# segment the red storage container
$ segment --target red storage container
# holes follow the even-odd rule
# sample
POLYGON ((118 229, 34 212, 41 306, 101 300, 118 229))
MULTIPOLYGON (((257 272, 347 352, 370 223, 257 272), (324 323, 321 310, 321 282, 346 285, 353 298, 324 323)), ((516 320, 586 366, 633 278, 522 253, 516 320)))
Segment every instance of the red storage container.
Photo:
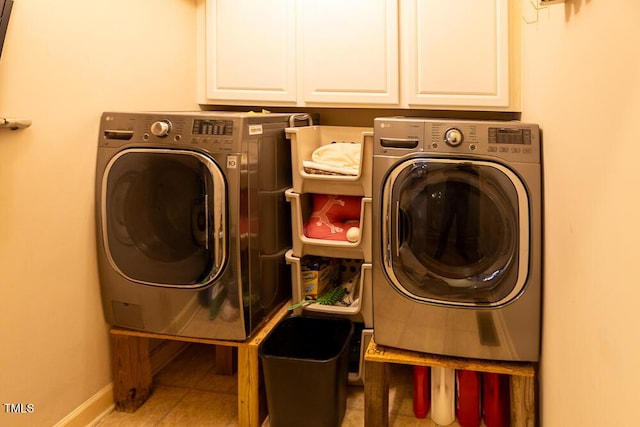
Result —
POLYGON ((457 381, 457 388, 456 413, 460 427, 479 427, 481 420, 481 374, 475 371, 463 370, 456 371, 457 381))
POLYGON ((414 366, 413 386, 413 407, 414 413, 417 418, 425 418, 429 411, 430 405, 430 387, 429 368, 425 366, 414 366))
POLYGON ((487 427, 510 427, 510 387, 509 376, 505 374, 483 373, 482 378, 482 402, 484 422, 487 427))

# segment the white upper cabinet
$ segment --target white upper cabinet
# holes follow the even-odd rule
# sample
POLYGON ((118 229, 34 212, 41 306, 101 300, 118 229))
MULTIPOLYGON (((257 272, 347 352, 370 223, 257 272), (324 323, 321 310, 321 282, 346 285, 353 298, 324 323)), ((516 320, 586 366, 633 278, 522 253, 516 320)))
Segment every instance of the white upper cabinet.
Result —
POLYGON ((406 88, 406 101, 409 106, 449 106, 508 107, 510 102, 509 86, 509 23, 508 0, 407 0, 403 2, 402 21, 402 52, 405 59, 402 78, 406 88))
POLYGON ((398 7, 397 0, 327 0, 319 1, 303 0, 298 2, 299 24, 298 32, 300 67, 299 77, 303 103, 352 103, 397 105, 399 100, 398 61, 398 7))
POLYGON ((297 98, 295 0, 207 0, 205 11, 205 72, 203 78, 205 85, 206 102, 215 103, 227 101, 262 102, 266 101, 285 102, 295 102, 297 98))
POLYGON ((308 106, 517 110, 517 53, 510 50, 517 42, 518 23, 509 7, 517 4, 514 0, 198 0, 201 29, 199 92, 202 104, 285 106, 308 106))

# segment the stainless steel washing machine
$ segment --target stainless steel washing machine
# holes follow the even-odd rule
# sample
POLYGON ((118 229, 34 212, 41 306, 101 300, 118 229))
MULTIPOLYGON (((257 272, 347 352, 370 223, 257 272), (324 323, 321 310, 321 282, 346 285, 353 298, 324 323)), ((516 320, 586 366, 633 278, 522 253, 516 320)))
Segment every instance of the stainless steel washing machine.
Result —
POLYGON ((306 120, 308 116, 285 114, 257 114, 222 112, 168 113, 107 113, 103 114, 100 128, 96 177, 96 217, 100 282, 105 318, 111 325, 172 335, 231 340, 244 340, 255 330, 265 317, 291 296, 291 276, 283 256, 291 244, 290 210, 283 192, 291 186, 291 167, 290 148, 284 136, 284 128, 296 125, 295 116, 306 120))
POLYGON ((378 344, 435 354, 495 360, 535 361, 539 359, 541 320, 542 197, 540 132, 537 125, 518 122, 454 121, 396 117, 375 119, 374 130, 373 191, 374 207, 374 259, 373 268, 374 338, 378 344))

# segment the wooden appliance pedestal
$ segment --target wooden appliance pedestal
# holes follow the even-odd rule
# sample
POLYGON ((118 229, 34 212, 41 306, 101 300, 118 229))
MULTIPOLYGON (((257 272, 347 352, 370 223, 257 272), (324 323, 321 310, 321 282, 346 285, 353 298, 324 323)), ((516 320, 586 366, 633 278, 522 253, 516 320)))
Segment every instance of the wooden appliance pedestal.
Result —
POLYGON ((364 357, 365 365, 365 426, 388 427, 389 399, 389 363, 422 366, 433 366, 493 373, 506 374, 510 375, 511 413, 511 427, 533 427, 537 425, 536 416, 536 364, 528 362, 501 362, 443 356, 403 350, 376 344, 373 337, 369 343, 364 357))
MULTIPOLYGON (((276 324, 288 315, 289 302, 283 305, 250 339, 241 342, 174 336, 115 328, 111 328, 111 344, 114 384, 114 400, 117 411, 134 412, 147 400, 152 390, 152 373, 149 340, 155 339, 210 344, 216 346, 216 368, 219 374, 233 374, 235 359, 233 353, 237 349, 238 395, 238 425, 256 427, 262 424, 260 409, 260 392, 259 345, 276 324)), ((266 409, 262 412, 266 415, 266 409)))

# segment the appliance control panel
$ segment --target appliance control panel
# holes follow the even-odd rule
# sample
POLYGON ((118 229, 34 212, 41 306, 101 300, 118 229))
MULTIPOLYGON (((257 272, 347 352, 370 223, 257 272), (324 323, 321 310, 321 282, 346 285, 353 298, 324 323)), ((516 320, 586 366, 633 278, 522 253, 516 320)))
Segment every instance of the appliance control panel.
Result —
POLYGON ((227 136, 231 136, 233 133, 233 121, 227 120, 195 119, 197 120, 193 120, 192 135, 214 135, 218 136, 222 135, 227 136))
POLYGON ((100 145, 114 147, 136 144, 145 145, 149 144, 196 147, 211 152, 235 152, 238 148, 234 137, 237 132, 238 125, 232 117, 218 117, 183 114, 151 113, 104 113, 102 120, 100 145))
POLYGON ((539 134, 537 125, 524 124, 517 122, 431 122, 426 124, 424 152, 467 155, 486 155, 498 157, 506 160, 527 162, 539 160, 540 156, 538 140, 539 134))
POLYGON ((374 123, 374 154, 380 155, 401 156, 410 155, 415 152, 427 152, 436 155, 456 155, 472 157, 483 156, 490 156, 512 161, 533 162, 540 162, 540 132, 537 125, 513 121, 500 122, 496 121, 459 120, 455 121, 406 117, 390 117, 388 118, 375 118, 374 123))
POLYGON ((531 145, 532 137, 532 129, 528 128, 511 128, 489 127, 488 132, 488 142, 496 144, 520 144, 531 145))

